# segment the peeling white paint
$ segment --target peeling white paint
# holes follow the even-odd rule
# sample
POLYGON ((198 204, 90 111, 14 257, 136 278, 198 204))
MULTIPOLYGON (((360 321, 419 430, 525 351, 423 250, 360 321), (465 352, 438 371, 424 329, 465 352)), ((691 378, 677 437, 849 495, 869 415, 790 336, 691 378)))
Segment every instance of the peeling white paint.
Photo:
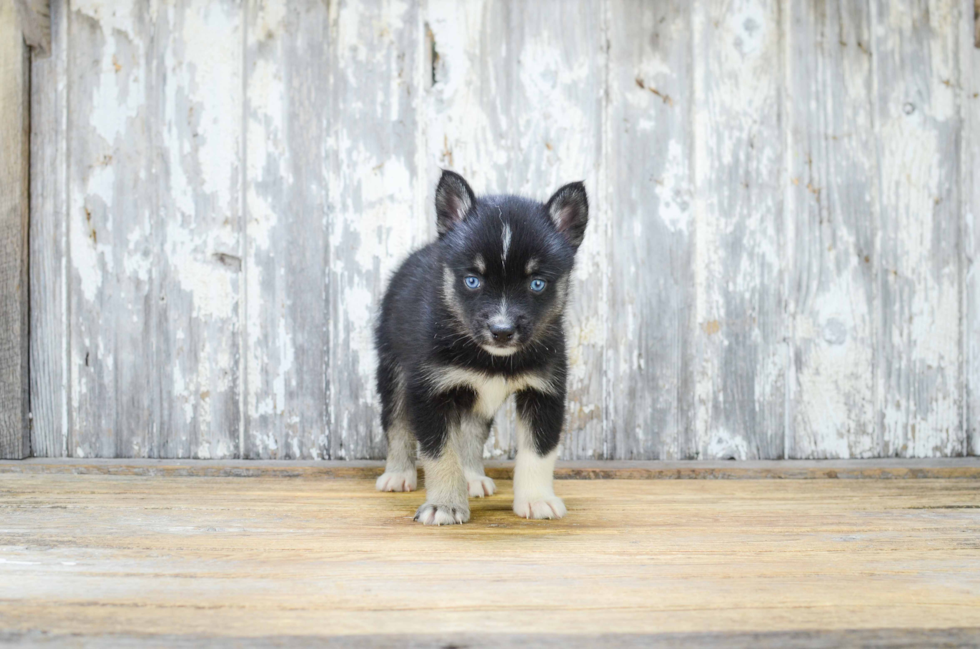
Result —
POLYGON ((656 192, 660 201, 658 213, 664 224, 672 231, 680 231, 686 233, 691 215, 691 204, 693 199, 689 182, 689 162, 681 150, 682 145, 678 140, 673 139, 668 143, 666 160, 662 178, 656 181, 656 192))
MULTIPOLYGON (((562 456, 751 457, 794 451, 807 456, 946 455, 962 452, 965 443, 961 346, 975 359, 969 336, 974 264, 957 262, 957 230, 943 225, 962 216, 967 257, 975 248, 974 208, 952 206, 971 171, 958 169, 959 121, 971 123, 969 56, 957 46, 958 4, 946 0, 900 12, 879 1, 871 13, 875 55, 856 49, 850 16, 834 27, 848 33, 837 41, 812 26, 809 8, 752 0, 725 7, 703 3, 651 5, 625 19, 620 0, 518 2, 505 13, 488 3, 378 1, 305 7, 299 21, 287 4, 79 2, 72 3, 77 34, 66 30, 74 77, 47 91, 73 95, 68 219, 71 287, 70 406, 75 456, 154 452, 160 435, 174 454, 197 457, 353 457, 380 452, 372 325, 387 278, 408 252, 434 233, 431 189, 441 166, 462 172, 479 192, 514 192, 543 200, 563 182, 585 179, 593 214, 574 274, 569 318, 569 423, 562 456), (820 40, 821 60, 794 61, 806 33, 820 40), (98 433, 121 421, 134 428, 121 444, 98 433), (863 235, 858 219, 875 219, 876 237, 863 235), (173 402, 132 408, 165 391, 173 402), (632 144, 653 142, 642 155, 622 156, 632 144), (241 420, 248 429, 240 449, 235 430, 241 420)), ((484 452, 490 458, 513 452, 513 404, 508 405, 484 452)))

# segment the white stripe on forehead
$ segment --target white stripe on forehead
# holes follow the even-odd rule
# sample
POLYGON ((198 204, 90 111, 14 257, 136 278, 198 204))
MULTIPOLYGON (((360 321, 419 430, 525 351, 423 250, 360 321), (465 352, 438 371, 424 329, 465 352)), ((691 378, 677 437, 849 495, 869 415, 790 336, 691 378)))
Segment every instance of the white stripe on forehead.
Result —
POLYGON ((511 243, 512 233, 510 226, 505 223, 503 227, 502 240, 502 250, 501 257, 502 263, 505 267, 510 244, 511 243))

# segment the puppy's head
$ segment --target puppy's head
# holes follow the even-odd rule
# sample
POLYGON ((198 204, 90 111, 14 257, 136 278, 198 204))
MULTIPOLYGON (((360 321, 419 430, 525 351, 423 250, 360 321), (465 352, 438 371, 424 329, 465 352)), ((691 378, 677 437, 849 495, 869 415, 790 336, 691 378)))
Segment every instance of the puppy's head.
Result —
POLYGON ((572 183, 560 188, 545 204, 513 196, 492 196, 477 198, 465 180, 454 172, 444 171, 436 191, 435 199, 438 229, 443 256, 443 278, 431 278, 443 283, 443 299, 455 318, 462 334, 467 335, 491 355, 507 356, 531 345, 552 327, 560 326, 575 254, 583 239, 588 218, 588 202, 583 182, 572 183))

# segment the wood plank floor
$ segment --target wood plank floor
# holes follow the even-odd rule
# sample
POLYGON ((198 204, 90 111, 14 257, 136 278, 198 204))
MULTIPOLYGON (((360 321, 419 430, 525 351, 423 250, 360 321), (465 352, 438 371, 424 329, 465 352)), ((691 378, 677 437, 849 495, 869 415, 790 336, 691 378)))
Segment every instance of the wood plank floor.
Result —
POLYGON ((163 477, 0 472, 0 640, 25 644, 111 644, 208 645, 224 639, 235 644, 278 644, 285 639, 315 644, 328 635, 333 646, 610 646, 725 644, 733 646, 924 646, 976 646, 980 639, 980 479, 861 480, 561 480, 556 487, 571 512, 561 521, 523 521, 510 513, 512 483, 498 480, 499 495, 472 502, 471 524, 429 529, 410 520, 423 494, 378 494, 371 479, 255 477, 163 477))

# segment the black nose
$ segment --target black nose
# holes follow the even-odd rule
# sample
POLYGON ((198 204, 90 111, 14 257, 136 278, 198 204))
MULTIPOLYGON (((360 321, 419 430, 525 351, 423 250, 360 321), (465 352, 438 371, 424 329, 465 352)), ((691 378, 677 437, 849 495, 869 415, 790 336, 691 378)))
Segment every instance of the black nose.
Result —
POLYGON ((496 342, 508 342, 513 338, 515 331, 515 326, 512 324, 490 324, 490 331, 493 337, 496 342))

